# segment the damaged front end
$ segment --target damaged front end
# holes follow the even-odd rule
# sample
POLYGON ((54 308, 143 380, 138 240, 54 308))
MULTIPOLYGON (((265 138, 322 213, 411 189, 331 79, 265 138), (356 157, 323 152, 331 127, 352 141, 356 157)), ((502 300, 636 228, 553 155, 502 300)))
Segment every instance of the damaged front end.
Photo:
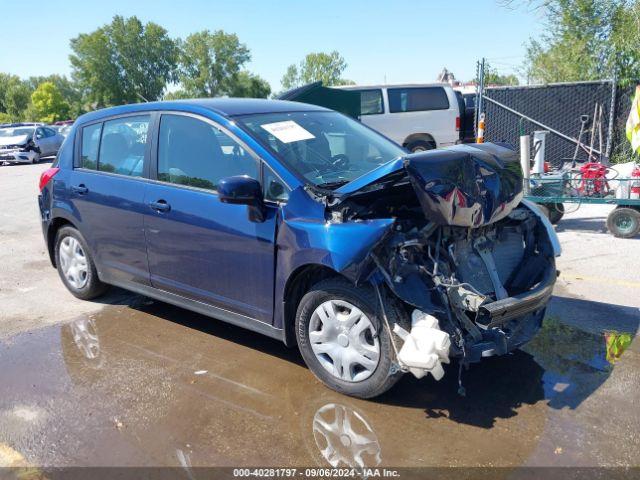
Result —
POLYGON ((398 356, 400 367, 419 377, 430 371, 437 379, 442 376, 441 366, 450 356, 463 358, 463 364, 479 361, 482 357, 505 354, 529 341, 539 329, 557 276, 555 258, 560 252, 553 228, 534 206, 522 200, 522 176, 517 155, 513 150, 499 145, 486 144, 431 151, 405 157, 399 167, 372 181, 353 189, 346 188, 324 199, 333 222, 360 222, 392 217, 395 221, 370 251, 368 257, 373 265, 367 278, 375 284, 385 284, 413 316, 411 333, 395 325, 395 331, 404 341, 398 356), (448 342, 437 332, 446 332, 448 342))

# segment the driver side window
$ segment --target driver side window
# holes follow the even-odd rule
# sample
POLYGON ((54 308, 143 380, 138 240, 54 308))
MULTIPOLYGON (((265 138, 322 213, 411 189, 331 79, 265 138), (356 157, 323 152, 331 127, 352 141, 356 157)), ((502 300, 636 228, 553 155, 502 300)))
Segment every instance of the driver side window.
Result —
POLYGON ((227 177, 239 175, 246 175, 258 180, 258 165, 254 158, 235 140, 218 128, 204 121, 185 115, 162 114, 160 125, 158 151, 158 180, 212 190, 216 190, 220 180, 227 177))

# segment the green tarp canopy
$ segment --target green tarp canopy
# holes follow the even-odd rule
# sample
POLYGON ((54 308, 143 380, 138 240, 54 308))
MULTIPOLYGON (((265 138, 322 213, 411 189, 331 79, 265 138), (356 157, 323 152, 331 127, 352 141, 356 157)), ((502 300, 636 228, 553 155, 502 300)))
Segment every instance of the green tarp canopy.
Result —
POLYGON ((316 105, 332 109, 359 120, 361 111, 360 92, 325 87, 318 81, 285 92, 279 95, 276 99, 294 101, 316 105))

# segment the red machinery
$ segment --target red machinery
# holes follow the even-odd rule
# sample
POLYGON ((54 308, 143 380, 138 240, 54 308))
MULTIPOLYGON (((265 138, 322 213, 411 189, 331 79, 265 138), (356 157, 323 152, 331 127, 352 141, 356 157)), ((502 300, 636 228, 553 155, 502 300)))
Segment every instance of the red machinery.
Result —
POLYGON ((578 180, 577 190, 580 195, 589 196, 604 196, 608 194, 610 190, 606 175, 609 168, 598 162, 587 162, 580 169, 580 176, 575 179, 578 180))

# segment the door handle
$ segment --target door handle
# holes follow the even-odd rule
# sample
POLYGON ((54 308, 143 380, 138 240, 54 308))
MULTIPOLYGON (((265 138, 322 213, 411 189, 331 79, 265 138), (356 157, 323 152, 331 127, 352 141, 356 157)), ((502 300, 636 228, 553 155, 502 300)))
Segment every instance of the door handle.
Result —
POLYGON ((159 200, 157 201, 148 203, 149 207, 154 210, 160 212, 168 212, 171 208, 171 206, 164 200, 159 200))
POLYGON ((71 187, 72 192, 76 193, 80 195, 83 195, 89 192, 88 188, 83 184, 80 184, 80 185, 71 187))

